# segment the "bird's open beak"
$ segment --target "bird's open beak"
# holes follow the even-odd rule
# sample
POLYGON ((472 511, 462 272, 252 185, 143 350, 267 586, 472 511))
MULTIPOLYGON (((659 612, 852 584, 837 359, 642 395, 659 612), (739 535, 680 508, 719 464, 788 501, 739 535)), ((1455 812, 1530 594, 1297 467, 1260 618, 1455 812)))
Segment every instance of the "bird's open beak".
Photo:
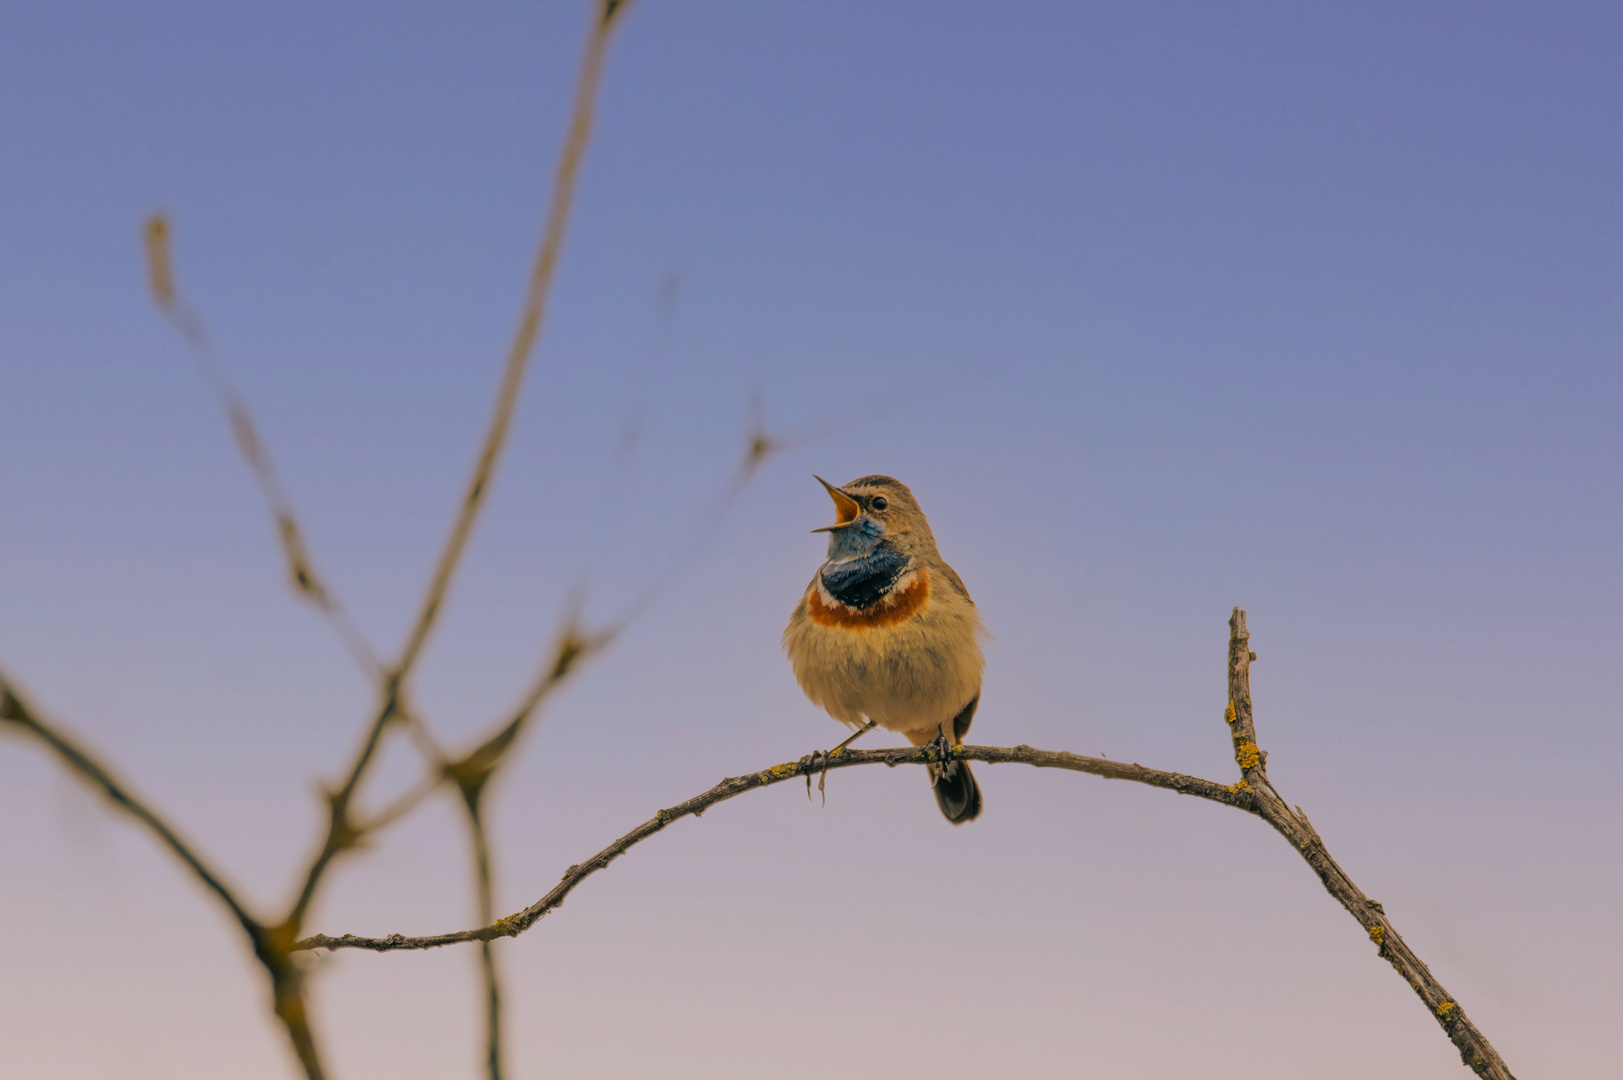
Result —
POLYGON ((836 505, 838 520, 836 524, 811 530, 813 532, 826 532, 843 531, 852 527, 860 514, 861 508, 858 502, 821 477, 815 477, 826 489, 836 505))

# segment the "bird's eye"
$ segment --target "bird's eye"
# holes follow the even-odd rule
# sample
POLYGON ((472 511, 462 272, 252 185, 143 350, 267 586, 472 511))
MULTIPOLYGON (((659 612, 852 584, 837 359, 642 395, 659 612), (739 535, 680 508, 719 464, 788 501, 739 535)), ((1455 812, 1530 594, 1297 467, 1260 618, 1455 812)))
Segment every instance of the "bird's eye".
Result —
POLYGON ((877 496, 872 499, 870 504, 873 509, 879 511, 885 511, 888 507, 888 500, 882 496, 877 496))

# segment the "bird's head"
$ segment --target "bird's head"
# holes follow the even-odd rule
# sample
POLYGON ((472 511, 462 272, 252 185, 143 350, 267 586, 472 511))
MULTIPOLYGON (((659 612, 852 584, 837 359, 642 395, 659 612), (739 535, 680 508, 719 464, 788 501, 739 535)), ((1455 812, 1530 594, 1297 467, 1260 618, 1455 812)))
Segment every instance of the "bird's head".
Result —
POLYGON ((923 513, 908 487, 892 477, 877 474, 862 477, 838 488, 817 476, 834 501, 837 514, 836 523, 812 531, 831 533, 828 558, 832 562, 843 562, 869 555, 882 544, 904 554, 923 553, 934 546, 933 536, 923 513))

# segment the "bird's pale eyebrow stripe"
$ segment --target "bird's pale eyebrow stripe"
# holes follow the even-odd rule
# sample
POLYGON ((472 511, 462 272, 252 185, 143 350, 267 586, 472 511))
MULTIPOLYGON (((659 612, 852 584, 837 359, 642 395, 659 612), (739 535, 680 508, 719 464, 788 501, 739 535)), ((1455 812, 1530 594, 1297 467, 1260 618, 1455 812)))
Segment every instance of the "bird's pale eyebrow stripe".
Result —
POLYGON ((890 594, 880 603, 859 611, 840 604, 833 608, 825 604, 815 583, 807 596, 807 615, 816 624, 855 630, 866 630, 893 626, 909 619, 923 609, 930 595, 930 584, 927 572, 921 567, 914 582, 904 589, 890 594))

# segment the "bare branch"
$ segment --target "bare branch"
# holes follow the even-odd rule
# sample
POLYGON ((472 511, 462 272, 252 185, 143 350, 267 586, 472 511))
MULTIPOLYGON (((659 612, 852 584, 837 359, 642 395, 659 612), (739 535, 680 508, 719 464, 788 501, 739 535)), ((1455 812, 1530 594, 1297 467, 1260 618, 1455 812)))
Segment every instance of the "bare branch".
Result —
MULTIPOLYGON (((612 641, 617 632, 613 630, 593 635, 580 632, 573 614, 555 644, 553 655, 509 721, 462 759, 444 764, 440 774, 458 785, 469 825, 480 919, 488 923, 494 916, 492 865, 487 832, 482 815, 482 799, 489 782, 546 696, 578 669, 580 662, 612 641)), ((486 1066, 490 1080, 500 1080, 502 1069, 501 994, 495 955, 489 941, 481 942, 480 957, 486 999, 486 1066)))
POLYGON ((327 833, 320 849, 307 868, 303 885, 284 923, 296 936, 325 871, 337 856, 354 848, 364 836, 363 829, 351 817, 350 808, 357 788, 389 723, 399 718, 398 701, 398 686, 392 679, 387 682, 383 703, 371 724, 343 785, 327 793, 328 813, 327 833))
MULTIPOLYGON (((294 949, 361 948, 379 952, 431 948, 471 941, 487 942, 500 937, 516 937, 561 903, 577 885, 637 844, 683 817, 701 815, 712 806, 750 791, 802 777, 809 778, 830 769, 879 764, 891 766, 928 763, 937 759, 927 747, 865 751, 845 750, 833 755, 818 754, 745 775, 726 778, 709 790, 656 815, 617 840, 585 862, 569 868, 558 885, 529 908, 479 929, 424 937, 408 937, 396 934, 380 938, 316 935, 297 942, 294 949)), ((1131 780, 1249 810, 1251 793, 1187 775, 1057 751, 1044 751, 1025 746, 1010 748, 963 746, 953 750, 959 759, 997 763, 1016 763, 1088 773, 1106 778, 1131 780)))
POLYGON ((282 934, 253 917, 223 880, 167 822, 132 793, 129 788, 54 725, 46 722, 21 696, 10 681, 0 674, 0 723, 12 725, 46 745, 73 772, 101 791, 113 805, 142 824, 178 857, 211 894, 228 909, 247 935, 257 958, 271 978, 274 1010, 282 1021, 309 1080, 321 1080, 323 1072, 314 1039, 306 1017, 301 970, 290 952, 291 935, 282 934))
POLYGON ((480 789, 502 762, 530 720, 548 696, 577 670, 582 662, 611 643, 620 631, 618 626, 595 633, 585 633, 571 619, 557 639, 551 656, 509 720, 464 757, 445 766, 446 771, 464 792, 465 799, 470 790, 480 789))
POLYGON ((571 621, 555 643, 553 654, 508 720, 477 747, 456 762, 449 759, 418 716, 397 699, 394 708, 398 721, 404 724, 429 768, 421 778, 374 814, 350 825, 357 838, 373 835, 408 814, 437 789, 448 782, 460 788, 466 800, 469 791, 479 789, 506 757, 518 736, 551 691, 578 670, 580 662, 608 645, 618 633, 618 627, 593 634, 582 633, 571 621))
MULTIPOLYGON (((1278 794, 1266 773, 1266 754, 1257 747, 1248 670, 1253 659, 1243 610, 1235 608, 1231 622, 1228 670, 1229 701, 1225 712, 1242 778, 1232 787, 1181 774, 1062 752, 1037 750, 1027 746, 1008 748, 962 746, 952 752, 960 759, 1062 769, 1147 784, 1214 801, 1256 814, 1284 836, 1311 866, 1334 898, 1363 926, 1383 957, 1406 979, 1462 1055, 1463 1063, 1488 1080, 1515 1080, 1501 1058, 1395 930, 1380 904, 1363 895, 1329 853, 1302 811, 1292 809, 1278 794)), ((838 750, 830 754, 819 753, 744 776, 727 778, 709 790, 670 809, 663 810, 583 863, 570 867, 556 887, 526 909, 478 929, 423 937, 394 934, 380 938, 316 935, 296 942, 294 949, 355 948, 376 951, 415 950, 476 941, 486 949, 495 938, 519 936, 562 902, 579 883, 682 816, 699 816, 711 806, 747 792, 803 776, 806 780, 827 770, 873 764, 924 764, 936 759, 930 748, 866 751, 838 750)))
POLYGON ((250 468, 271 513, 295 591, 320 610, 365 674, 376 679, 383 668, 361 631, 317 571, 292 502, 257 431, 246 402, 212 352, 203 323, 176 288, 169 245, 169 224, 160 212, 149 219, 145 231, 150 286, 158 308, 187 341, 206 383, 227 417, 240 452, 250 468))
MULTIPOLYGON (((229 417, 241 451, 253 469, 273 513, 297 589, 325 611, 366 667, 379 678, 383 697, 342 786, 328 794, 328 833, 305 873, 303 883, 286 919, 272 933, 295 938, 327 868, 337 856, 355 847, 366 832, 393 821, 427 795, 438 781, 422 784, 364 826, 350 814, 354 796, 391 721, 403 718, 402 685, 431 629, 482 502, 509 428, 523 374, 540 329, 550 283, 561 245, 591 121, 609 30, 628 5, 621 0, 601 0, 589 39, 576 92, 571 125, 557 171, 552 200, 518 332, 509 355, 494 414, 470 485, 434 572, 425 601, 395 670, 386 673, 315 571, 290 501, 255 431, 248 408, 213 359, 201 321, 177 293, 169 250, 167 221, 159 214, 149 221, 146 234, 151 286, 159 307, 189 341, 213 389, 229 417)), ((543 694, 567 672, 567 665, 535 694, 527 707, 504 729, 505 737, 491 759, 490 769, 519 732, 543 694)))
POLYGON ((420 716, 397 698, 394 705, 399 722, 405 725, 407 733, 427 766, 424 774, 417 783, 397 796, 380 810, 355 825, 356 831, 363 836, 370 837, 407 815, 431 794, 450 779, 447 769, 449 761, 420 716))
POLYGON ((1249 664, 1257 658, 1250 650, 1245 611, 1235 607, 1231 617, 1228 668, 1229 703, 1226 714, 1242 779, 1238 786, 1249 789, 1254 799, 1250 809, 1286 838, 1316 872, 1328 892, 1356 919, 1376 945, 1379 953, 1415 991, 1458 1050, 1465 1065, 1488 1080, 1515 1080, 1502 1059, 1454 1000, 1401 938, 1379 903, 1365 896, 1329 854, 1325 845, 1299 808, 1295 810, 1280 796, 1266 774, 1266 755, 1257 745, 1249 683, 1249 664))
POLYGON ((491 421, 460 508, 432 576, 428 590, 396 667, 396 678, 401 678, 412 668, 434 624, 486 494, 507 435, 525 371, 542 324, 553 274, 562 244, 583 155, 590 132, 602 66, 610 29, 627 4, 619 0, 599 0, 599 17, 594 21, 577 83, 569 132, 559 161, 542 240, 527 291, 519 326, 509 352, 491 421))
POLYGON ((91 755, 38 716, 4 676, 0 676, 0 721, 11 723, 51 748, 70 769, 98 789, 119 809, 139 821, 158 837, 227 908, 250 935, 260 933, 263 927, 247 910, 221 878, 165 821, 136 797, 103 766, 94 760, 91 755))
MULTIPOLYGON (((508 722, 471 753, 456 761, 448 761, 414 711, 403 702, 397 677, 387 680, 385 699, 343 786, 328 793, 328 830, 322 846, 307 869, 303 886, 281 927, 290 938, 296 937, 326 870, 337 857, 357 847, 364 838, 405 815, 447 779, 458 787, 465 801, 478 796, 544 698, 575 671, 581 661, 612 641, 618 629, 591 634, 581 632, 572 621, 559 637, 551 659, 508 722), (391 721, 409 725, 422 753, 430 760, 430 773, 372 818, 361 822, 352 815, 355 793, 384 732, 391 721)), ((475 846, 483 844, 482 826, 475 824, 475 846)), ((488 851, 477 855, 488 868, 488 851)))

